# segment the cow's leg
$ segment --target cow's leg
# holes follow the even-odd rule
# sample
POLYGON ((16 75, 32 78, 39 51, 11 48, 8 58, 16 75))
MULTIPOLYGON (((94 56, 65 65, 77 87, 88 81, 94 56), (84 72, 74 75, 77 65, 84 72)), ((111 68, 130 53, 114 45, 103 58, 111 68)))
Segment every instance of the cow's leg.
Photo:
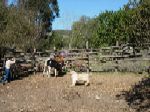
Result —
POLYGON ((35 66, 34 69, 34 75, 36 75, 37 71, 37 66, 35 66))
POLYGON ((52 67, 48 66, 48 75, 47 73, 48 77, 49 78, 51 74, 51 68, 52 67))
POLYGON ((47 65, 46 74, 48 78, 49 75, 49 67, 47 65))
POLYGON ((57 76, 57 71, 54 67, 54 72, 56 78, 57 76))
POLYGON ((77 81, 78 80, 72 79, 72 80, 72 86, 75 86, 77 81))
POLYGON ((46 66, 44 66, 43 72, 43 76, 46 72, 46 66))
POLYGON ((89 84, 89 78, 87 78, 85 85, 86 86, 90 85, 89 84))
POLYGON ((88 78, 85 84, 85 86, 88 86, 89 84, 89 80, 88 78))

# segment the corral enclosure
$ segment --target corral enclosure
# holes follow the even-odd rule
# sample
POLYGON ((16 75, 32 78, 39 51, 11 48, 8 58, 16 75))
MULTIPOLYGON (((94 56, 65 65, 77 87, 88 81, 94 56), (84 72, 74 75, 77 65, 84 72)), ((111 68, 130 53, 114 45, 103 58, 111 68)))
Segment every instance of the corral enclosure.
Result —
MULTIPOLYGON (((59 53, 64 55, 65 68, 66 70, 70 69, 74 69, 75 71, 82 72, 89 70, 93 72, 110 72, 114 71, 127 72, 133 72, 137 73, 148 72, 150 71, 150 51, 149 47, 145 50, 139 50, 137 49, 133 50, 132 47, 126 46, 126 48, 124 48, 120 46, 112 46, 110 47, 104 47, 100 49, 79 49, 61 50, 56 52, 52 50, 46 50, 46 52, 26 53, 25 53, 21 50, 15 50, 7 52, 4 56, 4 57, 8 57, 10 55, 16 57, 18 63, 21 63, 21 65, 30 65, 31 67, 26 67, 26 71, 24 70, 26 72, 30 71, 34 71, 34 69, 35 65, 38 69, 37 68, 37 72, 41 72, 43 71, 44 61, 52 55, 55 55, 55 53, 59 53)), ((0 67, 1 71, 2 71, 4 59, 3 57, 0 63, 0 67)))
POLYGON ((66 61, 69 61, 74 68, 79 71, 83 68, 87 68, 94 72, 106 72, 113 71, 130 72, 140 72, 140 73, 148 71, 150 66, 150 49, 146 50, 146 53, 142 53, 144 52, 144 50, 138 51, 132 51, 134 50, 129 48, 125 49, 121 49, 121 47, 113 46, 111 47, 105 47, 100 49, 82 50, 84 49, 76 50, 70 50, 67 57, 66 56, 66 61))

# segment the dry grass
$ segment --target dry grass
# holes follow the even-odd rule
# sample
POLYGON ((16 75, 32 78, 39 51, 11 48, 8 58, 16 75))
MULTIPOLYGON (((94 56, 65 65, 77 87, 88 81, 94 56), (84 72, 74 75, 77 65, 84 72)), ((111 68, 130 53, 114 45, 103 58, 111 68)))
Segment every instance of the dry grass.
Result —
POLYGON ((18 80, 14 81, 9 84, 4 86, 0 85, 0 108, 1 112, 56 112, 134 112, 134 110, 130 109, 125 100, 121 99, 119 101, 116 97, 117 94, 119 94, 123 91, 128 91, 132 86, 133 85, 139 81, 145 76, 143 75, 138 75, 131 73, 119 74, 121 73, 93 73, 90 77, 90 86, 87 87, 83 85, 76 86, 74 87, 70 87, 71 83, 71 76, 68 74, 63 77, 53 78, 55 77, 48 78, 44 77, 43 78, 41 74, 25 78, 22 80, 18 80))

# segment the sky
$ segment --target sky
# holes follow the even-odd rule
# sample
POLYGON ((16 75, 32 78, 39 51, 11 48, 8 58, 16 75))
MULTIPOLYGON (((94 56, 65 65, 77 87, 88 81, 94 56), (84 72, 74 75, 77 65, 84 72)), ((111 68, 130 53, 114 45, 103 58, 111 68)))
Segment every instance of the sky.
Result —
MULTIPOLYGON (((53 22, 53 28, 54 30, 58 29, 65 30, 71 30, 71 25, 72 27, 73 22, 79 20, 80 17, 84 15, 85 16, 87 16, 91 18, 98 16, 100 13, 105 11, 106 10, 111 10, 115 11, 118 10, 123 7, 123 5, 127 3, 129 1, 127 0, 58 0, 59 10, 60 8, 60 14, 59 18, 56 18, 53 22)), ((15 0, 9 0, 10 3, 15 0)))
POLYGON ((65 29, 70 30, 73 23, 75 21, 79 20, 79 18, 83 15, 87 16, 91 18, 95 17, 106 10, 113 10, 115 11, 120 9, 125 4, 129 1, 127 0, 58 0, 59 7, 60 11, 60 17, 55 19, 53 23, 53 29, 65 29))

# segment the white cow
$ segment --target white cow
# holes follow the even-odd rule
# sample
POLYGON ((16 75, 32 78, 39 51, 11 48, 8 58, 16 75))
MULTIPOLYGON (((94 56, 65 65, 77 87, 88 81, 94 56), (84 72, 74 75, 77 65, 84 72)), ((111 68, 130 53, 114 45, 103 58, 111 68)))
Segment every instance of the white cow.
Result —
POLYGON ((85 81, 85 84, 86 86, 89 85, 89 73, 88 72, 86 73, 82 73, 80 74, 74 71, 71 71, 70 74, 71 74, 72 82, 72 86, 75 86, 76 85, 78 81, 85 81))

